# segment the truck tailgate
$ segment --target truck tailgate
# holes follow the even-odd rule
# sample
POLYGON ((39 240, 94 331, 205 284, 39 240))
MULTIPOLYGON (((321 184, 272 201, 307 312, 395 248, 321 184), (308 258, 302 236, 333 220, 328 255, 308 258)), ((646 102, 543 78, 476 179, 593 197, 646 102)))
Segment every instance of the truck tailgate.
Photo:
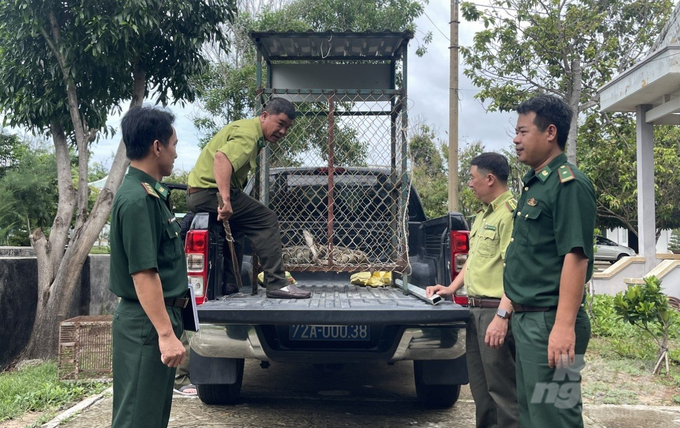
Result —
POLYGON ((320 279, 313 282, 298 283, 297 286, 312 291, 311 299, 268 299, 261 287, 257 295, 251 297, 249 286, 238 293, 226 296, 219 300, 207 302, 197 307, 200 323, 221 324, 394 324, 450 324, 467 321, 469 314, 469 309, 448 301, 433 306, 411 295, 405 295, 401 289, 392 287, 382 287, 378 288, 350 285, 348 281, 341 284, 337 282, 327 283, 320 279))

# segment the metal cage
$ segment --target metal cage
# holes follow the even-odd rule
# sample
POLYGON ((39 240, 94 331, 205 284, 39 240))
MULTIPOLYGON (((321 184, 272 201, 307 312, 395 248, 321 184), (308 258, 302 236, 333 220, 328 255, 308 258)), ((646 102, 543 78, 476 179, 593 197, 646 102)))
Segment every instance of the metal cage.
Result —
POLYGON ((284 264, 289 271, 330 271, 387 270, 406 273, 408 267, 407 208, 410 183, 407 172, 407 110, 406 71, 408 42, 413 36, 411 32, 341 33, 336 32, 314 33, 264 33, 250 34, 257 48, 258 113, 271 97, 283 97, 294 103, 297 113, 295 122, 286 139, 262 149, 259 162, 257 187, 260 200, 278 214, 284 248, 284 264))

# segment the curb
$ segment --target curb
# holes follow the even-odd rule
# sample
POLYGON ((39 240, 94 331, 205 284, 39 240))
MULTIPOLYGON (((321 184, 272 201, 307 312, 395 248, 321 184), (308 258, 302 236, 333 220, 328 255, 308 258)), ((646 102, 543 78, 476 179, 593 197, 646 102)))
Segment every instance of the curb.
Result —
POLYGON ((112 394, 112 386, 102 392, 94 396, 85 399, 79 403, 72 407, 66 410, 48 422, 40 426, 43 428, 57 428, 61 423, 61 422, 86 409, 97 402, 101 399, 106 395, 112 394))

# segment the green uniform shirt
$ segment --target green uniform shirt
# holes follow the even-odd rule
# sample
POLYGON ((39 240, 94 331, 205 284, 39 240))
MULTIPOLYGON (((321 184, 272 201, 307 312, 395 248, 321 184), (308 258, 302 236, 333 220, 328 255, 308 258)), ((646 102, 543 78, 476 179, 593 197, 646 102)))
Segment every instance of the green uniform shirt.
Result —
POLYGON ((592 183, 581 171, 567 162, 566 156, 562 153, 537 173, 532 170, 523 177, 523 191, 519 199, 514 217, 514 229, 511 242, 507 249, 504 276, 505 294, 515 303, 542 307, 557 306, 561 274, 565 255, 575 248, 581 248, 589 260, 586 281, 591 278, 593 266, 593 239, 596 216, 596 200, 592 183))
POLYGON ((470 249, 467 261, 464 283, 470 296, 483 297, 501 298, 503 294, 503 262, 506 250, 511 238, 513 218, 512 214, 517 206, 512 194, 509 190, 499 196, 484 209, 478 213, 475 220, 470 233, 470 249))
POLYGON ((203 149, 196 163, 188 178, 188 186, 198 188, 217 188, 213 167, 215 154, 219 151, 226 155, 232 166, 231 187, 243 189, 247 181, 249 171, 255 169, 258 152, 264 146, 260 142, 263 137, 263 133, 259 117, 252 119, 246 119, 233 122, 221 129, 203 149))
POLYGON ((110 290, 118 296, 127 299, 138 300, 131 275, 146 269, 154 269, 158 272, 162 284, 164 297, 180 297, 186 293, 188 284, 186 261, 180 235, 180 227, 168 205, 168 189, 147 174, 131 166, 115 196, 111 214, 110 243, 111 248, 110 261, 110 290))

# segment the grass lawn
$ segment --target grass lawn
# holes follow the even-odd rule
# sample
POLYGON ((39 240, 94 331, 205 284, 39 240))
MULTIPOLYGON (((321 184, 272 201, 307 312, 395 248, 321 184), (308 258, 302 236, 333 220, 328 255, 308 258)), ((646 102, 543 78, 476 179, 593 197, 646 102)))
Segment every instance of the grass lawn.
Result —
POLYGON ((53 418, 61 410, 67 408, 88 396, 99 393, 108 387, 108 383, 103 382, 69 381, 57 381, 57 365, 55 361, 49 361, 25 365, 17 370, 0 373, 0 426, 5 426, 4 421, 15 419, 30 412, 41 412, 33 426, 39 426, 53 418))

